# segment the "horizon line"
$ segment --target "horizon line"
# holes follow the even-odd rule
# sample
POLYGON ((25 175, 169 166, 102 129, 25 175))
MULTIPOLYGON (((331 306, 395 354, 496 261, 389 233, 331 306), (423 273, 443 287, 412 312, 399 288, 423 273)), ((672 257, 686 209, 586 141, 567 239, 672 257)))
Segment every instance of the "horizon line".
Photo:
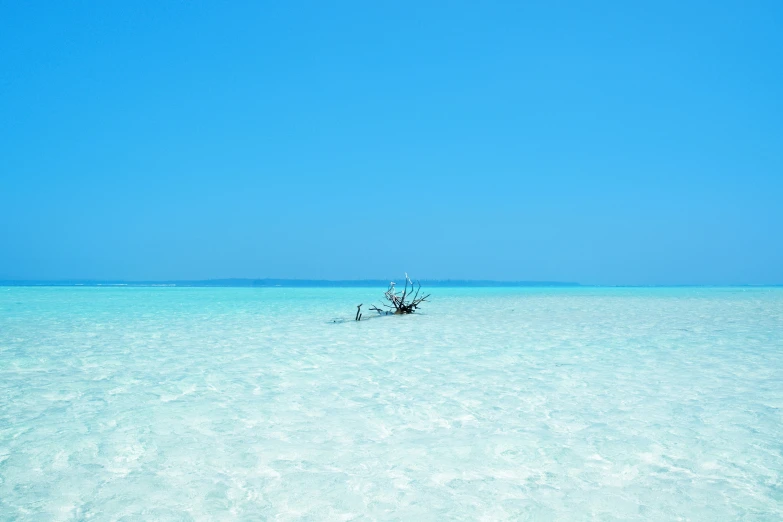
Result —
MULTIPOLYGON (((170 286, 193 287, 363 287, 388 286, 392 280, 384 279, 327 279, 263 278, 216 278, 212 279, 172 279, 150 280, 100 279, 0 279, 0 286, 170 286)), ((431 286, 583 286, 575 282, 545 281, 506 281, 475 279, 422 279, 415 281, 431 286)))
MULTIPOLYGON (((177 280, 171 279, 155 280, 91 279, 0 279, 0 286, 15 287, 156 287, 269 288, 281 287, 294 288, 322 288, 326 287, 339 288, 356 288, 382 286, 387 286, 390 281, 385 279, 300 279, 278 278, 216 278, 212 279, 177 280)), ((576 282, 556 281, 510 281, 483 279, 421 279, 422 286, 441 287, 578 287, 639 288, 680 287, 782 287, 783 283, 752 284, 748 283, 704 284, 692 283, 668 284, 584 284, 576 282)))

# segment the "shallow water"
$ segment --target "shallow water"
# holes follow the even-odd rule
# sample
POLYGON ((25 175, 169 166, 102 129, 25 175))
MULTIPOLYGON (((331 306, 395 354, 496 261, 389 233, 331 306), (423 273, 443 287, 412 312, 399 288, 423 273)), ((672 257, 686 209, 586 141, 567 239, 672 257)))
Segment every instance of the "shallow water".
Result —
POLYGON ((352 322, 356 304, 374 302, 384 289, 120 288, 0 288, 0 519, 5 520, 582 520, 773 520, 783 518, 783 288, 602 289, 435 289, 423 315, 352 322))

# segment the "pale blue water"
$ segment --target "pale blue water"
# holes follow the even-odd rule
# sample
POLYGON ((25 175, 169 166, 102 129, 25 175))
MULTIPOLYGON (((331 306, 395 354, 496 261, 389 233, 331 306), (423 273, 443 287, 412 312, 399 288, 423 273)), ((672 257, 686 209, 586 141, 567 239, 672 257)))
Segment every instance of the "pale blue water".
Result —
POLYGON ((436 289, 424 315, 333 323, 333 318, 353 319, 356 304, 373 302, 385 289, 0 288, 0 519, 7 520, 777 520, 783 518, 783 289, 436 289))

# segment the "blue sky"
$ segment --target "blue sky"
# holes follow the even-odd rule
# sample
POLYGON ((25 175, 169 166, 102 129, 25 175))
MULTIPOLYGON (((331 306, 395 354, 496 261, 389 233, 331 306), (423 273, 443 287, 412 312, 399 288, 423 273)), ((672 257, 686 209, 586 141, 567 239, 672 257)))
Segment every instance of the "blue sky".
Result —
POLYGON ((574 281, 599 284, 783 284, 783 2, 397 2, 393 3, 203 2, 3 2, 0 8, 0 279, 188 279, 248 277, 353 279, 393 277, 405 270, 422 278, 574 281))

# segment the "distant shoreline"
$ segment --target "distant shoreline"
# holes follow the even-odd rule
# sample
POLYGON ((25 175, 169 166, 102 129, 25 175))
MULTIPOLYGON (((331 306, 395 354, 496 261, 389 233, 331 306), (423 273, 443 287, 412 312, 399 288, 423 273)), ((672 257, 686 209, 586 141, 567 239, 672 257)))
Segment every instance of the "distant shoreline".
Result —
MULTIPOLYGON (((213 280, 173 280, 151 281, 95 280, 0 280, 0 287, 130 287, 231 288, 362 288, 387 287, 390 280, 326 280, 292 279, 215 279, 213 280)), ((582 284, 573 282, 472 280, 421 280, 422 287, 461 288, 537 288, 700 288, 718 287, 733 288, 750 288, 783 287, 783 284, 692 284, 648 285, 602 285, 582 284)))
MULTIPOLYGON (((151 281, 95 280, 0 280, 0 286, 19 286, 28 287, 37 286, 74 287, 78 286, 99 287, 109 286, 116 287, 240 287, 267 288, 271 287, 304 288, 340 288, 387 287, 390 280, 326 280, 304 279, 215 279, 213 280, 175 280, 151 281)), ((422 286, 433 287, 574 287, 583 286, 578 283, 568 282, 508 281, 474 280, 421 280, 422 286)))

